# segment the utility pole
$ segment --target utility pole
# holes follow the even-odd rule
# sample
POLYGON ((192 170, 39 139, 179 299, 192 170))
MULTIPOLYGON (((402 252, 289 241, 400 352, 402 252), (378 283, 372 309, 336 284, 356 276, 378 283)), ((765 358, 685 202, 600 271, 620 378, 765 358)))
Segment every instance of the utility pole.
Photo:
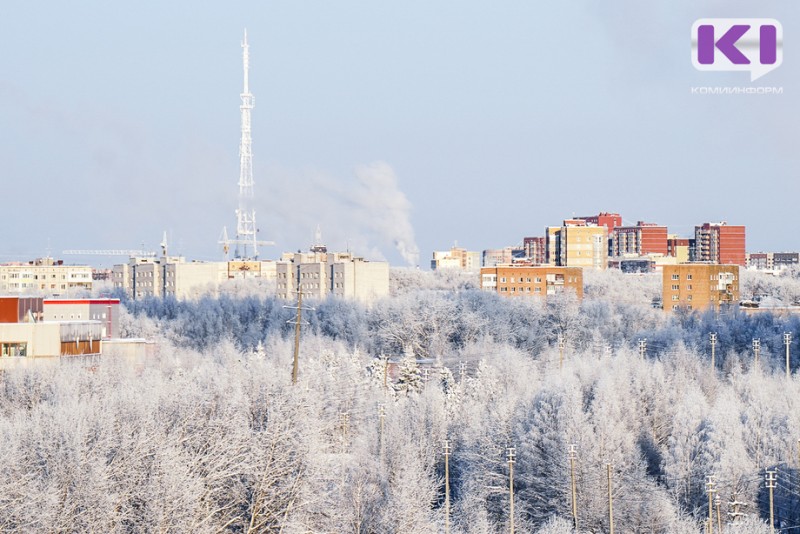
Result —
POLYGON ((774 489, 776 486, 776 470, 766 470, 766 474, 765 476, 766 482, 766 486, 769 490, 770 514, 770 529, 773 534, 775 532, 774 527, 774 489))
POLYGON ((572 510, 573 522, 574 528, 577 532, 578 528, 577 505, 576 496, 575 466, 577 458, 576 445, 572 444, 569 448, 569 454, 571 477, 572 510))
POLYGON ((445 474, 445 534, 449 534, 450 530, 450 498, 449 475, 449 458, 451 450, 449 444, 449 440, 445 439, 444 444, 445 474))
POLYGON ((384 390, 388 390, 388 367, 389 359, 387 356, 383 355, 382 354, 382 358, 384 363, 383 385, 384 390))
POLYGON ((566 346, 566 341, 563 335, 559 333, 558 338, 558 345, 560 357, 560 361, 559 359, 560 364, 559 369, 563 369, 564 354, 565 344, 566 346))
POLYGON ((707 476, 706 489, 708 496, 708 524, 709 534, 713 534, 713 497, 714 493, 716 493, 714 477, 713 475, 707 476))
POLYGON ((297 293, 298 297, 296 309, 295 328, 294 352, 293 356, 292 379, 292 384, 297 384, 299 365, 299 360, 300 338, 302 319, 302 292, 298 285, 297 293))
POLYGON ((722 534, 721 514, 720 510, 721 504, 721 499, 718 492, 717 494, 716 492, 715 499, 715 504, 717 517, 718 533, 722 534))
POLYGON ((350 416, 349 412, 340 412, 340 418, 342 429, 342 453, 346 452, 347 448, 348 437, 349 431, 349 422, 350 416))
POLYGON ((379 406, 379 444, 380 456, 381 462, 383 462, 385 449, 384 444, 384 434, 385 412, 385 404, 381 403, 379 406))
POLYGON ((612 467, 611 463, 607 463, 608 496, 609 518, 609 530, 610 534, 614 534, 613 506, 612 485, 612 467))
POLYGON ((647 342, 646 338, 643 338, 638 340, 638 344, 640 356, 641 359, 644 359, 646 355, 647 342))
POLYGON ((459 364, 459 370, 460 382, 462 385, 466 376, 466 364, 464 361, 460 361, 459 364))
POLYGON ((756 338, 755 337, 752 341, 752 345, 754 353, 754 364, 755 368, 758 368, 759 363, 760 345, 760 339, 756 338))
POLYGON ((715 349, 717 342, 717 333, 709 333, 711 348, 711 364, 712 372, 716 369, 715 363, 715 349))
POLYGON ((738 493, 734 492, 732 495, 732 501, 728 503, 729 507, 732 508, 732 512, 728 512, 728 515, 733 523, 739 520, 739 518, 744 517, 746 514, 740 511, 740 509, 744 503, 744 502, 738 500, 738 493))
POLYGON ((514 521, 514 496, 513 473, 513 466, 515 462, 515 448, 511 447, 507 448, 509 472, 509 494, 510 502, 509 506, 510 524, 510 534, 514 534, 515 530, 514 521))
POLYGON ((604 356, 606 359, 610 359, 612 354, 612 349, 611 345, 605 345, 604 350, 604 356))
POLYGON ((785 347, 786 361, 786 375, 787 379, 790 378, 790 351, 791 337, 791 333, 783 333, 783 339, 785 347))

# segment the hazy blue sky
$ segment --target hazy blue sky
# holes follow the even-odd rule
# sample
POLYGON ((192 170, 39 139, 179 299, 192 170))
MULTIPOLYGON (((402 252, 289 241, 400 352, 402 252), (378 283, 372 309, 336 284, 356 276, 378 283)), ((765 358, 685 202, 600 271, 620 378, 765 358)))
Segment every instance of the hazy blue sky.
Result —
POLYGON ((393 242, 415 240, 424 266, 434 249, 446 249, 454 242, 475 250, 516 244, 567 217, 616 210, 631 224, 640 219, 668 225, 672 231, 689 236, 695 224, 719 219, 748 226, 748 250, 800 250, 798 227, 800 4, 794 0, 762 2, 703 1, 426 1, 113 2, 96 0, 79 2, 8 1, 0 12, 0 154, 3 190, 1 260, 22 259, 73 248, 156 248, 163 230, 169 230, 174 252, 205 259, 222 258, 217 241, 223 226, 236 227, 242 29, 247 26, 251 48, 251 89, 255 96, 253 143, 258 218, 262 238, 277 241, 262 257, 275 257, 282 251, 308 247, 319 223, 329 245, 404 264, 393 242), (690 28, 700 17, 771 17, 782 21, 785 37, 784 66, 751 84, 747 74, 698 72, 690 64, 690 28), (783 86, 781 96, 691 95, 691 86, 783 86))

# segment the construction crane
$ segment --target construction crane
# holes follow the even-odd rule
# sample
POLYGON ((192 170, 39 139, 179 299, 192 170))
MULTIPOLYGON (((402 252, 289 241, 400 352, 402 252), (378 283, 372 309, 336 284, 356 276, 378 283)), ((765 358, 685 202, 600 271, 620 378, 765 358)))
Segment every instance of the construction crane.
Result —
POLYGON ((62 255, 86 255, 109 256, 150 257, 155 257, 156 253, 143 250, 104 249, 71 249, 62 251, 62 255))

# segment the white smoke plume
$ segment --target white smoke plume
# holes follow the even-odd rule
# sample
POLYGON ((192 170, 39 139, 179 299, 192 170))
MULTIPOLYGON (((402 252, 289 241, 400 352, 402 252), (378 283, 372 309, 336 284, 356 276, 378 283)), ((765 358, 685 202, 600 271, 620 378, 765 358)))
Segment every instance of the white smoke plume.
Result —
POLYGON ((404 193, 398 188, 396 176, 392 168, 386 162, 375 162, 368 165, 358 166, 355 170, 357 181, 356 187, 353 192, 352 201, 361 211, 362 222, 366 225, 371 225, 373 230, 384 240, 392 243, 410 266, 417 266, 419 262, 419 250, 415 240, 414 230, 410 220, 411 204, 404 193))
POLYGON ((323 241, 331 249, 344 250, 345 248, 370 259, 384 260, 389 247, 394 247, 408 265, 415 266, 419 265, 419 251, 410 217, 412 206, 405 194, 400 190, 394 170, 385 162, 380 161, 357 166, 350 178, 341 179, 324 172, 310 170, 268 169, 262 174, 269 177, 256 185, 257 196, 262 191, 265 209, 259 223, 273 229, 265 238, 275 239, 287 249, 305 248, 310 242, 315 228, 319 225, 323 234, 323 241))

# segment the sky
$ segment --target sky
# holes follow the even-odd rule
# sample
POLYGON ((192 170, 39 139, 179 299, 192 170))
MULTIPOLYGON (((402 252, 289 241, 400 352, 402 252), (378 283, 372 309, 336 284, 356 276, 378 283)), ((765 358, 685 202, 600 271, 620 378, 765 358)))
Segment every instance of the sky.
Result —
POLYGON ((572 216, 618 211, 627 224, 642 220, 667 225, 672 232, 689 237, 695 225, 714 220, 747 225, 747 251, 800 251, 797 217, 800 153, 796 146, 800 111, 800 5, 796 2, 581 0, 558 2, 450 0, 338 0, 115 2, 87 0, 80 2, 6 2, 0 17, 0 167, 2 182, 0 261, 24 261, 49 254, 71 263, 112 264, 126 259, 61 255, 64 249, 156 249, 166 230, 171 252, 202 260, 223 259, 219 241, 223 225, 233 234, 238 195, 242 33, 246 27, 250 44, 255 200, 260 238, 276 244, 261 250, 264 259, 311 246, 318 225, 329 248, 426 269, 432 252, 457 244, 473 251, 515 245, 572 216), (777 18, 784 29, 784 61, 780 67, 752 83, 747 72, 698 72, 691 63, 692 22, 705 17, 777 18), (697 87, 783 87, 780 95, 699 95, 690 90, 697 87))

